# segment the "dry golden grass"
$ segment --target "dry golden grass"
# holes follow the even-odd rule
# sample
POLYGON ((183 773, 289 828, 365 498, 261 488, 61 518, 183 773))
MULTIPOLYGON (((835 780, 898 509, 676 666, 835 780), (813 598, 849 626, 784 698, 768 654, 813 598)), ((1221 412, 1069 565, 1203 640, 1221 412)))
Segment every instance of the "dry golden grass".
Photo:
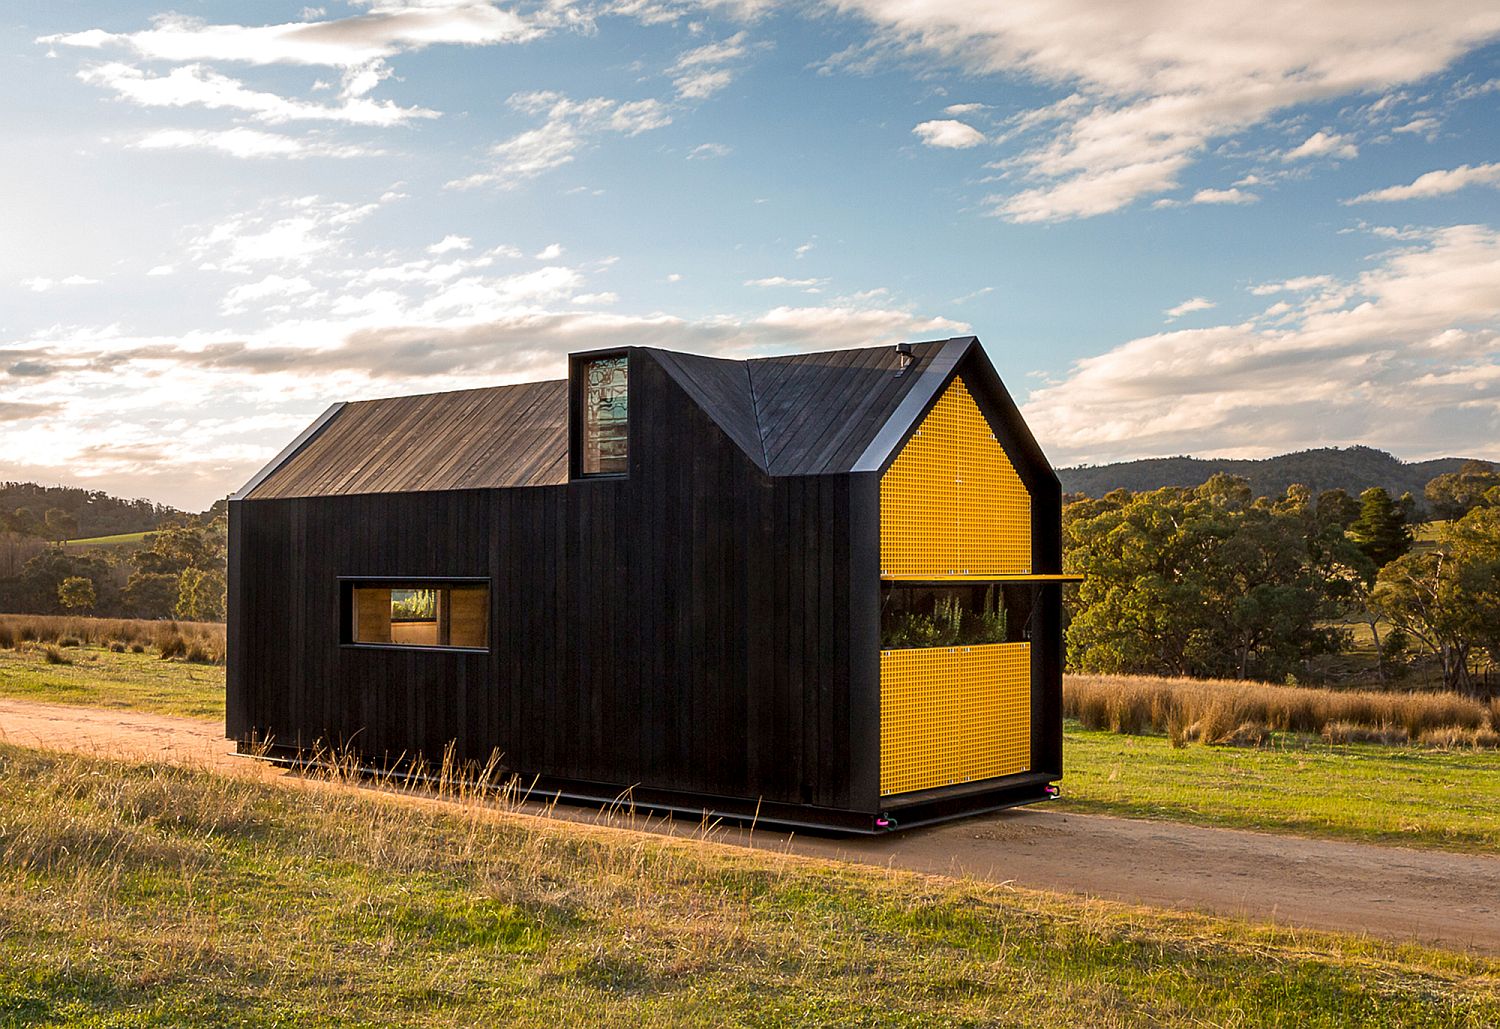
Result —
POLYGON ((200 663, 222 664, 225 656, 225 626, 221 623, 97 618, 78 616, 0 614, 0 649, 12 649, 27 643, 62 646, 96 646, 119 651, 126 649, 139 650, 151 645, 163 658, 179 658, 200 663))
POLYGON ((1451 730, 1472 735, 1444 738, 1481 740, 1478 731, 1500 730, 1500 702, 1485 703, 1451 693, 1408 693, 1334 690, 1239 681, 1075 674, 1064 679, 1064 712, 1090 729, 1104 729, 1125 734, 1164 732, 1178 745, 1195 739, 1208 743, 1251 742, 1260 729, 1316 735, 1347 735, 1356 728, 1365 733, 1380 733, 1386 742, 1420 741, 1425 733, 1451 730))

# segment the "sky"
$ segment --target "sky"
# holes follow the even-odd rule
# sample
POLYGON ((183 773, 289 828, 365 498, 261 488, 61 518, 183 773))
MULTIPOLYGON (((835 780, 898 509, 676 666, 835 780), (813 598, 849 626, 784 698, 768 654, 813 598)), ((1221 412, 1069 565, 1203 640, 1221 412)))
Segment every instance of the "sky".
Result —
POLYGON ((1055 465, 1182 454, 1255 457, 1318 446, 1374 445, 1408 459, 1455 455, 1500 459, 1500 6, 1492 0, 1052 0, 1048 4, 983 0, 562 0, 368 0, 322 4, 21 2, 0 8, 0 123, 6 142, 0 190, 0 478, 81 485, 198 510, 236 489, 331 402, 562 377, 567 352, 632 343, 734 357, 978 335, 1055 465))

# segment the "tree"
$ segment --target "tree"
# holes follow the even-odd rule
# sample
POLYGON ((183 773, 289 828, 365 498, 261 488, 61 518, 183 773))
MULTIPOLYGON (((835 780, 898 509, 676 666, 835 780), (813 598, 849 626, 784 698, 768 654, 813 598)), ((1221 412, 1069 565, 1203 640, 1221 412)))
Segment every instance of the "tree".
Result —
POLYGON ((227 586, 225 576, 217 571, 207 571, 196 568, 186 568, 181 572, 178 582, 178 597, 175 609, 176 617, 197 621, 221 621, 225 615, 227 586))
POLYGON ((78 524, 76 518, 71 514, 59 508, 52 508, 47 511, 44 517, 44 522, 48 537, 58 542, 63 542, 78 535, 78 524))
POLYGON ((1412 536, 1403 512, 1383 487, 1373 487, 1362 492, 1360 498, 1361 507, 1359 517, 1347 529, 1348 536, 1378 568, 1403 555, 1412 547, 1412 536))
POLYGON ((1316 516, 1322 524, 1336 526, 1341 530, 1346 530, 1360 515, 1360 504, 1343 489, 1336 488, 1323 491, 1318 495, 1316 503, 1316 516))
POLYGON ((1432 550, 1404 555, 1381 569, 1372 599, 1380 612, 1397 628, 1439 659, 1445 687, 1463 692, 1478 693, 1471 671, 1471 659, 1476 650, 1484 650, 1492 664, 1500 661, 1500 508, 1477 508, 1441 531, 1432 550))
POLYGON ((1139 495, 1117 490, 1103 498, 1072 503, 1063 513, 1067 568, 1085 575, 1067 633, 1070 664, 1085 671, 1282 678, 1302 660, 1338 648, 1341 634, 1323 624, 1352 606, 1359 585, 1369 573, 1368 561, 1345 537, 1341 527, 1320 523, 1306 488, 1292 487, 1280 500, 1253 500, 1246 481, 1221 474, 1196 489, 1166 488, 1139 495))
POLYGON ((1457 520, 1476 507, 1485 505, 1488 492, 1500 487, 1500 471, 1487 462, 1471 461, 1465 463, 1458 472, 1441 475, 1430 480, 1423 491, 1427 501, 1436 519, 1457 520))
POLYGON ((135 617, 156 619, 173 617, 179 594, 179 576, 168 573, 146 573, 137 571, 132 573, 122 592, 126 612, 135 617))
POLYGON ((98 600, 93 580, 80 576, 71 576, 60 582, 57 593, 59 604, 68 611, 87 611, 92 609, 98 600))

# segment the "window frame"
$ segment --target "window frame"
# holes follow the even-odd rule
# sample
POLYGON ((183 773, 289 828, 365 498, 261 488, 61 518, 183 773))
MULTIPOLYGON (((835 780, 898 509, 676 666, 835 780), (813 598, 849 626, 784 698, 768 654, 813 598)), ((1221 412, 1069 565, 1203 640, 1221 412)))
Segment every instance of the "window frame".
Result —
POLYGON ((631 457, 635 449, 635 420, 631 395, 635 377, 635 372, 632 348, 613 348, 570 354, 568 383, 569 401, 569 472, 571 481, 604 481, 628 478, 631 457), (624 358, 626 362, 627 401, 625 470, 617 472, 583 472, 584 421, 583 395, 586 384, 583 379, 584 368, 591 362, 611 358, 624 358))
POLYGON ((475 654, 490 654, 493 650, 494 589, 491 577, 447 576, 378 576, 342 575, 337 577, 340 612, 339 647, 352 649, 475 654), (354 590, 358 588, 413 589, 435 589, 483 586, 486 592, 485 646, 478 647, 437 644, 432 645, 389 642, 362 642, 354 639, 354 590))

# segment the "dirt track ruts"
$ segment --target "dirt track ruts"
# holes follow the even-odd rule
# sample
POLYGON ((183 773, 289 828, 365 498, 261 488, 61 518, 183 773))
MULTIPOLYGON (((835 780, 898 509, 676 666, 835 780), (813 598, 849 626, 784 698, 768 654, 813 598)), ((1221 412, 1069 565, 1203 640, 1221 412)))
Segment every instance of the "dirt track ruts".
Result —
MULTIPOLYGON (((1334 841, 1031 808, 879 837, 831 838, 729 829, 716 832, 717 841, 834 859, 1081 894, 1131 903, 1190 910, 1500 954, 1500 855, 1456 853, 1334 841)), ((0 699, 0 740, 111 757, 144 758, 295 784, 304 780, 263 764, 234 756, 218 722, 0 699)), ((699 830, 693 823, 632 820, 630 828, 686 834, 699 830)), ((603 817, 592 809, 559 806, 552 816, 596 823, 603 817)))

